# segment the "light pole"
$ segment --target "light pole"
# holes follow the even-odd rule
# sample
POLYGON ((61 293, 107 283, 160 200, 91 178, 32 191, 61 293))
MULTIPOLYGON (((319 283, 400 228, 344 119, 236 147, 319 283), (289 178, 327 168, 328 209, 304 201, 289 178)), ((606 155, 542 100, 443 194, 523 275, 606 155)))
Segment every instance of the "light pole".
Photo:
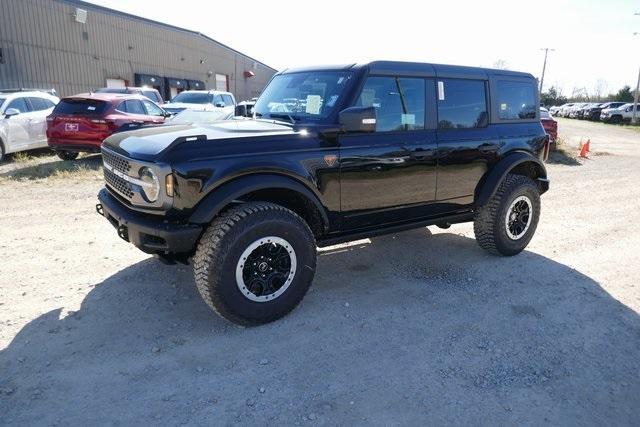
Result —
POLYGON ((555 51, 555 49, 549 48, 542 48, 540 49, 545 51, 545 53, 543 67, 542 73, 540 81, 540 85, 539 92, 541 96, 542 94, 543 85, 545 73, 547 60, 547 56, 549 51, 555 51))

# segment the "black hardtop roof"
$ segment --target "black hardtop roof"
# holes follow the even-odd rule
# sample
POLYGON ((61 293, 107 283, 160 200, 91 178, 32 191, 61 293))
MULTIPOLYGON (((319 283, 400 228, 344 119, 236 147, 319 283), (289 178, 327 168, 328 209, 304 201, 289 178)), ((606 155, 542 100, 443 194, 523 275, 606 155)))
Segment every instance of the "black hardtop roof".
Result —
POLYGON ((373 62, 358 64, 347 64, 292 68, 283 70, 281 73, 289 73, 309 71, 350 70, 361 70, 367 68, 370 74, 391 75, 401 75, 425 77, 471 78, 487 79, 490 76, 501 76, 527 78, 534 79, 533 74, 522 72, 498 69, 452 65, 411 62, 397 61, 371 61, 373 62))

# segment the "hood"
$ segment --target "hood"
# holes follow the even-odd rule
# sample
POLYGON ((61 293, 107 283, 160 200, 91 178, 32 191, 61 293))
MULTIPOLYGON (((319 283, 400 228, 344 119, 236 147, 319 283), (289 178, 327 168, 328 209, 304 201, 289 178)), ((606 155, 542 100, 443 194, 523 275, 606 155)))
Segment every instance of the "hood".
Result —
POLYGON ((210 104, 204 104, 184 103, 178 102, 174 103, 168 103, 163 105, 164 108, 168 110, 175 109, 184 109, 204 111, 211 110, 217 108, 210 104))
POLYGON ((231 140, 239 138, 248 137, 282 135, 290 135, 302 132, 302 130, 294 130, 291 126, 271 121, 255 120, 229 120, 210 124, 196 124, 168 125, 156 126, 118 133, 112 135, 103 142, 105 146, 130 158, 147 161, 152 160, 172 145, 198 138, 206 139, 208 143, 215 143, 219 140, 231 140))

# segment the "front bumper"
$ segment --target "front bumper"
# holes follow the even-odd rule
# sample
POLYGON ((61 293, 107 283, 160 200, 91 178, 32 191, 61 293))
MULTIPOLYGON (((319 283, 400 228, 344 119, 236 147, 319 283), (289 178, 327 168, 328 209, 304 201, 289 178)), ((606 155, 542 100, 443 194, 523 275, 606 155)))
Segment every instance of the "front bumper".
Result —
POLYGON ((130 210, 121 203, 104 188, 98 194, 99 202, 96 207, 97 212, 104 217, 117 229, 118 235, 126 241, 131 243, 146 253, 163 255, 174 254, 190 254, 194 252, 198 240, 202 232, 202 226, 193 224, 180 224, 168 222, 159 217, 155 217, 130 210))

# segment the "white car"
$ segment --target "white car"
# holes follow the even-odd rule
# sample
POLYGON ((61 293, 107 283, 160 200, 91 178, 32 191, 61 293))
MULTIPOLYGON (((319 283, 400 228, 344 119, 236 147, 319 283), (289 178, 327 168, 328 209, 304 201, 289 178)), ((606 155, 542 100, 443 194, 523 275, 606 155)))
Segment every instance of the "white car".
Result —
MULTIPOLYGON (((600 120, 605 121, 603 122, 618 123, 627 122, 632 120, 634 104, 632 103, 628 103, 616 108, 606 108, 601 111, 600 116, 600 120)), ((636 104, 636 112, 637 117, 640 117, 640 104, 636 104)))
POLYGON ((235 112, 236 102, 234 96, 228 92, 209 90, 191 90, 184 91, 175 96, 170 102, 163 104, 163 108, 170 113, 175 114, 185 110, 200 111, 218 111, 226 113, 231 117, 235 112))
POLYGON ((46 119, 60 99, 44 91, 33 91, 0 91, 0 161, 4 158, 5 154, 40 148, 47 147, 46 124, 46 119))

